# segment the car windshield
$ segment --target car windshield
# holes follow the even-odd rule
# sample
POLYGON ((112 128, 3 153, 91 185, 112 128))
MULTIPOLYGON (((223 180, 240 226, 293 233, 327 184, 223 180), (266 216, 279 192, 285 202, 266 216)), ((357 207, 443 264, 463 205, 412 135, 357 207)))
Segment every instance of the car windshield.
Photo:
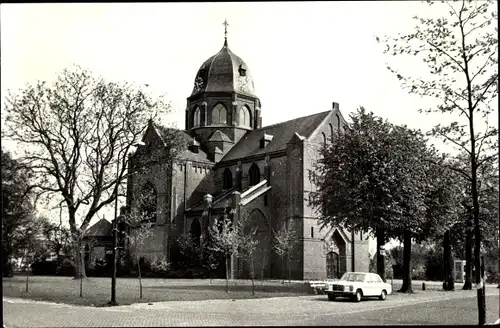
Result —
POLYGON ((363 274, 347 273, 343 275, 344 276, 340 279, 343 281, 359 282, 363 282, 365 277, 365 275, 363 274))

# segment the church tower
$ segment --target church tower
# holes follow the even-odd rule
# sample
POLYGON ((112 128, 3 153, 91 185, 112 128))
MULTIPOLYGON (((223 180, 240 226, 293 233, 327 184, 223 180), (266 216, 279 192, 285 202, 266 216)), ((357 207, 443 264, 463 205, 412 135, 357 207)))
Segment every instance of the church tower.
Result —
POLYGON ((185 119, 186 130, 190 132, 214 161, 218 161, 223 156, 237 143, 246 132, 261 127, 260 101, 255 94, 253 80, 250 71, 244 61, 229 49, 227 39, 227 21, 225 21, 225 38, 223 47, 219 52, 205 61, 201 66, 196 74, 192 93, 187 99, 187 105, 185 119))

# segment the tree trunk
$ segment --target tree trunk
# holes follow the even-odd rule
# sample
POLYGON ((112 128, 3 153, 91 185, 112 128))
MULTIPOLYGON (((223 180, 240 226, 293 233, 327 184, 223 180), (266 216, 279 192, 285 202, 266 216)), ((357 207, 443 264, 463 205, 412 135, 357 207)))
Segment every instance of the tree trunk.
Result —
MULTIPOLYGON (((264 265, 261 265, 261 271, 260 273, 261 285, 264 279, 264 265)), ((264 258, 262 262, 263 263, 265 263, 266 262, 265 255, 264 258)))
POLYGON ((82 297, 83 297, 83 282, 84 278, 82 276, 80 279, 80 292, 79 296, 82 297))
POLYGON ((472 221, 470 216, 467 221, 466 237, 465 244, 465 258, 466 262, 465 269, 465 280, 464 284, 462 288, 464 290, 472 290, 472 272, 473 260, 472 262, 473 232, 472 221))
POLYGON ((450 232, 451 231, 447 230, 444 235, 443 245, 444 251, 444 266, 443 270, 444 274, 444 280, 443 289, 446 291, 450 291, 454 290, 453 264, 452 248, 450 240, 450 232))
POLYGON ((86 278, 85 268, 83 264, 84 262, 84 258, 82 255, 82 237, 85 227, 86 229, 87 224, 81 226, 78 229, 75 222, 76 215, 76 211, 72 206, 68 206, 68 210, 70 227, 73 243, 73 248, 75 255, 75 279, 86 278))
POLYGON ((26 265, 26 277, 25 288, 25 292, 28 293, 29 289, 29 274, 28 265, 26 265))
POLYGON ((385 229, 378 227, 376 228, 377 250, 377 256, 376 260, 377 266, 377 274, 382 278, 384 282, 386 281, 385 266, 385 260, 384 256, 380 253, 381 248, 385 245, 385 229))
POLYGON ((282 257, 282 275, 283 279, 282 280, 282 284, 284 284, 286 272, 285 274, 286 267, 285 269, 285 259, 286 258, 282 257))
POLYGON ((291 271, 290 258, 288 255, 287 259, 288 275, 289 283, 291 283, 291 271))
POLYGON ((137 246, 134 247, 136 248, 135 250, 136 260, 138 272, 139 285, 140 289, 140 298, 141 300, 143 296, 142 283, 142 278, 140 264, 140 260, 138 255, 137 246))
POLYGON ((230 291, 229 290, 228 284, 229 274, 228 256, 228 255, 226 252, 225 257, 226 274, 226 292, 230 291))
POLYGON ((255 295, 254 276, 255 278, 254 265, 254 261, 253 256, 250 257, 251 265, 251 271, 252 287, 252 295, 255 295))
POLYGON ((208 259, 209 267, 209 281, 211 285, 212 282, 212 259, 210 255, 209 255, 208 259))
MULTIPOLYGON (((464 59, 465 67, 465 72, 467 80, 467 90, 469 115, 468 117, 469 121, 470 141, 471 148, 470 149, 471 177, 472 212, 474 223, 474 254, 475 278, 476 284, 480 287, 482 280, 480 269, 481 265, 480 252, 481 254, 481 244, 480 217, 480 211, 477 174, 478 166, 476 150, 476 136, 474 130, 474 111, 472 98, 473 94, 472 89, 472 83, 469 74, 468 62, 465 56, 465 51, 462 55, 464 59)), ((481 326, 485 324, 486 310, 484 306, 484 294, 482 288, 477 288, 478 320, 478 324, 481 326)))
POLYGON ((80 261, 81 271, 80 276, 83 280, 83 278, 87 278, 86 274, 85 265, 85 258, 83 250, 83 248, 80 248, 80 261))
POLYGON ((80 238, 74 240, 74 244, 75 260, 75 279, 86 278, 86 274, 84 264, 84 257, 82 253, 82 242, 80 238))
POLYGON ((404 233, 404 238, 403 261, 403 284, 399 292, 406 293, 413 293, 412 287, 412 283, 411 252, 411 233, 407 229, 404 233))

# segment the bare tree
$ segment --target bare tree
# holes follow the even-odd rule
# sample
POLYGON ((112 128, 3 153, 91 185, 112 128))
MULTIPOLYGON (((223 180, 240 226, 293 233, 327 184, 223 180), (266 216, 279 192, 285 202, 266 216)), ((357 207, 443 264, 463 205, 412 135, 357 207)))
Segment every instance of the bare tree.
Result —
POLYGON ((252 283, 252 294, 255 295, 255 282, 254 284, 255 276, 255 253, 257 249, 259 242, 257 238, 257 227, 253 226, 249 220, 249 216, 245 213, 240 217, 240 221, 236 224, 238 235, 238 254, 242 259, 247 260, 250 267, 250 276, 252 283))
POLYGON ((151 211, 143 210, 149 208, 148 204, 152 203, 151 197, 156 197, 156 195, 148 193, 141 193, 138 198, 137 196, 136 205, 130 212, 125 215, 124 221, 130 226, 131 230, 128 237, 129 243, 129 247, 134 250, 135 260, 137 268, 138 277, 140 289, 140 300, 143 296, 142 279, 139 251, 146 241, 153 236, 153 220, 160 211, 151 211))
POLYGON ((212 242, 210 246, 211 250, 217 252, 221 252, 224 256, 225 260, 226 274, 226 292, 230 291, 229 290, 229 259, 231 255, 237 255, 239 246, 241 242, 240 237, 240 233, 238 226, 234 226, 232 221, 226 213, 221 221, 215 220, 209 231, 211 238, 212 242))
MULTIPOLYGON (((161 98, 154 100, 141 88, 125 83, 115 83, 94 77, 87 71, 77 67, 72 70, 64 70, 52 87, 45 82, 30 85, 16 94, 10 92, 6 102, 6 137, 18 143, 19 147, 23 152, 21 158, 22 164, 31 170, 33 177, 30 187, 36 192, 37 200, 60 197, 67 212, 66 220, 69 224, 74 243, 76 261, 82 263, 81 250, 81 235, 97 212, 114 201, 117 197, 120 186, 132 172, 127 170, 129 154, 140 141, 147 126, 147 121, 157 119, 160 115, 170 111, 170 106, 161 98), (81 224, 76 223, 81 217, 81 224)), ((173 137, 167 141, 166 153, 173 157, 176 150, 177 138, 173 137)))
POLYGON ((290 257, 298 242, 297 234, 293 228, 292 220, 288 220, 283 222, 279 230, 274 232, 274 243, 273 245, 277 255, 281 258, 283 267, 283 279, 282 283, 284 283, 285 277, 285 262, 288 269, 288 276, 291 281, 291 272, 290 257))

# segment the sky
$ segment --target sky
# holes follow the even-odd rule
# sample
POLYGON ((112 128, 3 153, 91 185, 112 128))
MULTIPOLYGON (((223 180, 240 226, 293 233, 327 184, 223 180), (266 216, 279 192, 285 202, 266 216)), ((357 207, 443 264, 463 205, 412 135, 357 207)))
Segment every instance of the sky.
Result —
MULTIPOLYGON (((46 4, 1 4, 1 93, 3 99, 8 90, 17 90, 27 83, 34 83, 38 80, 53 81, 59 72, 76 64, 110 80, 149 85, 148 90, 154 96, 165 94, 172 106, 173 113, 164 118, 165 123, 174 123, 179 128, 183 128, 186 99, 192 91, 195 75, 203 62, 221 49, 224 41, 224 19, 228 22, 228 43, 231 50, 245 61, 252 73, 256 92, 262 103, 263 126, 332 109, 332 102, 338 102, 345 118, 360 106, 396 124, 403 124, 426 131, 438 122, 447 118, 418 113, 418 109, 435 104, 434 100, 409 95, 400 87, 399 82, 386 68, 388 62, 410 74, 418 74, 423 68, 422 64, 414 59, 402 60, 384 55, 382 46, 376 42, 375 37, 411 31, 415 24, 412 16, 434 14, 440 10, 438 4, 431 7, 418 1, 332 1, 325 2, 152 3, 46 4)), ((2 141, 2 145, 15 149, 15 145, 2 141)), ((4 103, 2 98, 2 115, 4 110, 4 103)))

